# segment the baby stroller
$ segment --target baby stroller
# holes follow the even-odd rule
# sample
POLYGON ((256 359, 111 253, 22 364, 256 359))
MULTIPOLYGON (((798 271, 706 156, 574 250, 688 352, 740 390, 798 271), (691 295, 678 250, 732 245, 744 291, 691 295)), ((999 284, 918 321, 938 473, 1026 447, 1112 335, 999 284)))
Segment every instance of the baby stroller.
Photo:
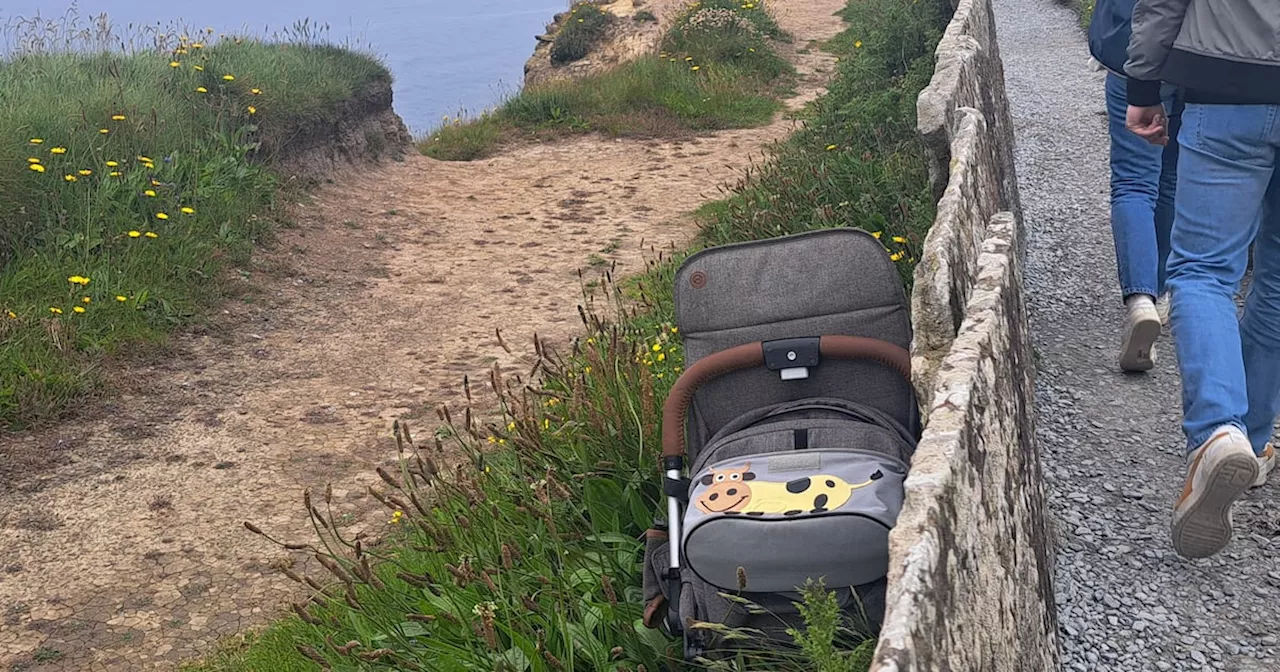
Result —
POLYGON ((889 533, 901 509, 906 472, 921 431, 918 405, 910 380, 910 319, 899 274, 877 238, 853 229, 833 229, 705 250, 689 258, 676 273, 675 319, 683 340, 687 366, 665 403, 662 431, 664 484, 669 518, 646 533, 645 624, 684 638, 686 660, 709 654, 727 645, 722 628, 690 628, 689 623, 706 622, 762 631, 771 639, 786 640, 786 628, 801 625, 795 604, 806 581, 821 579, 847 613, 874 635, 883 616, 889 533))

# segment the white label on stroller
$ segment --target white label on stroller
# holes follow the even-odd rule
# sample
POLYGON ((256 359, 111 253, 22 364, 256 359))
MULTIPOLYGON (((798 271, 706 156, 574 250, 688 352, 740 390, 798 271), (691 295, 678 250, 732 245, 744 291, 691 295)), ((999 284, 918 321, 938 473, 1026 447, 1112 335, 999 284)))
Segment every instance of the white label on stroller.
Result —
POLYGON ((800 471, 818 471, 822 469, 821 453, 811 453, 798 455, 787 454, 767 458, 768 469, 773 473, 800 471))
POLYGON ((785 381, 808 379, 809 372, 807 367, 797 367, 795 368, 789 368, 780 370, 781 379, 785 381))

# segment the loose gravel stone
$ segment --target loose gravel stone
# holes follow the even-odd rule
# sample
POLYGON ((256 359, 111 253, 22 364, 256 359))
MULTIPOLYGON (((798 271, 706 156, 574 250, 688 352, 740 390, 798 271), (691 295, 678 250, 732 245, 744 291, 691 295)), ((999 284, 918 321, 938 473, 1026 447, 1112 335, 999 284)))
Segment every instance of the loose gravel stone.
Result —
POLYGON ((1123 317, 1109 219, 1109 143, 1104 103, 1104 75, 1089 69, 1086 41, 1075 13, 1053 0, 993 0, 1017 142, 1017 170, 1028 240, 1025 285, 1037 362, 1037 439, 1045 474, 1049 514, 1059 538, 1055 576, 1064 670, 1113 671, 1218 669, 1256 672, 1280 670, 1274 621, 1280 606, 1280 481, 1248 495, 1235 508, 1236 539, 1216 558, 1189 562, 1172 551, 1168 532, 1173 501, 1182 488, 1185 441, 1180 432, 1180 388, 1175 358, 1167 333, 1159 343, 1157 368, 1144 375, 1122 375, 1113 364, 1123 317))

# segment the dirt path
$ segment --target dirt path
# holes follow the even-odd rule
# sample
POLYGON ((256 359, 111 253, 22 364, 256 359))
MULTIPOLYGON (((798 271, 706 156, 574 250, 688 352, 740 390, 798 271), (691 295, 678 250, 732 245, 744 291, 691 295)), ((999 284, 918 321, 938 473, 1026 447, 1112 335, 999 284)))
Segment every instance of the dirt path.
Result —
MULTIPOLYGON (((124 670, 167 668, 208 651, 219 639, 266 622, 295 590, 272 566, 287 557, 240 527, 247 518, 289 539, 309 536, 299 502, 302 488, 332 482, 351 530, 385 524, 363 493, 375 466, 391 457, 389 424, 397 415, 458 400, 464 374, 482 382, 493 363, 523 371, 528 362, 501 349, 493 335, 498 327, 517 353, 528 351, 533 333, 562 343, 578 331, 579 271, 596 259, 617 263, 620 273, 640 271, 649 246, 681 245, 693 233, 685 213, 719 194, 770 142, 787 136, 794 123, 781 120, 765 128, 726 132, 682 142, 640 142, 586 138, 522 148, 476 163, 441 163, 422 157, 345 177, 296 208, 297 227, 283 230, 275 250, 258 255, 247 284, 254 290, 228 304, 213 324, 175 339, 164 359, 113 373, 118 392, 55 431, 0 438, 0 618, 0 668, 124 670)), ((835 34, 844 0, 778 0, 778 19, 800 47, 835 34)), ((793 53, 803 76, 793 108, 818 95, 832 64, 829 56, 793 53)))

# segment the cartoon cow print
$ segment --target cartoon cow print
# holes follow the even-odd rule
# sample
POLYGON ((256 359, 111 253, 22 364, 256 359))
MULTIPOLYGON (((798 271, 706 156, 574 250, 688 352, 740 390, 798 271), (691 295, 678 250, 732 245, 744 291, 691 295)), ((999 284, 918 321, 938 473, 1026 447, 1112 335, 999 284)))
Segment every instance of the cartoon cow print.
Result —
POLYGON ((757 481, 749 462, 740 467, 721 470, 713 469, 700 480, 701 485, 708 486, 696 499, 694 504, 706 514, 740 514, 757 517, 768 514, 797 515, 803 513, 822 513, 839 508, 850 499, 854 491, 869 486, 884 476, 878 469, 864 483, 850 484, 837 476, 817 475, 784 482, 757 481))

